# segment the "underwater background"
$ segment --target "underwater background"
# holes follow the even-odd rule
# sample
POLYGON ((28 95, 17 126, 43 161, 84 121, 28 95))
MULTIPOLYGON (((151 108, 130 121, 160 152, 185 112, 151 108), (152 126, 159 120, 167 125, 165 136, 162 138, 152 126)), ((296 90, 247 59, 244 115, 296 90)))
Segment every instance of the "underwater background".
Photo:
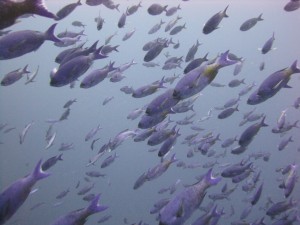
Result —
MULTIPOLYGON (((213 173, 218 177, 227 164, 233 164, 245 160, 253 161, 253 171, 248 179, 261 170, 260 182, 264 183, 261 198, 244 221, 251 222, 264 217, 267 225, 275 221, 266 215, 265 207, 269 197, 275 202, 286 200, 282 191, 278 186, 284 178, 279 169, 291 164, 300 164, 300 134, 297 126, 283 135, 271 133, 282 111, 288 108, 286 120, 292 123, 300 119, 300 110, 292 105, 300 96, 300 74, 293 74, 288 84, 293 88, 283 88, 273 97, 264 102, 254 106, 246 104, 249 94, 240 97, 238 111, 222 121, 216 117, 221 112, 214 107, 222 107, 227 100, 237 97, 242 89, 254 82, 259 85, 269 74, 290 66, 295 60, 300 60, 300 33, 299 29, 300 11, 287 12, 283 10, 286 0, 240 0, 212 1, 192 0, 188 1, 170 0, 156 1, 144 0, 136 13, 127 17, 124 28, 117 28, 118 20, 127 7, 139 3, 139 1, 114 0, 114 4, 120 4, 119 11, 109 9, 104 6, 87 6, 84 0, 69 16, 57 22, 55 34, 68 30, 77 32, 84 30, 80 43, 86 42, 84 46, 90 46, 99 39, 98 47, 102 45, 108 36, 117 32, 110 45, 119 45, 118 52, 113 51, 107 58, 95 61, 87 73, 80 77, 74 88, 67 86, 57 88, 49 85, 51 70, 56 67, 55 58, 64 48, 55 46, 53 42, 47 41, 36 51, 14 59, 0 61, 1 76, 28 64, 28 71, 35 71, 39 65, 39 71, 35 82, 25 85, 26 76, 11 86, 0 86, 0 124, 8 124, 5 128, 16 128, 6 133, 2 129, 0 135, 0 191, 18 179, 30 173, 40 159, 45 160, 63 152, 62 160, 50 169, 51 176, 39 182, 34 187, 39 189, 30 196, 17 212, 6 224, 32 225, 39 224, 49 224, 59 217, 73 210, 86 207, 89 203, 77 194, 81 187, 95 185, 89 193, 101 194, 100 204, 110 206, 106 211, 90 216, 86 224, 95 224, 103 215, 111 215, 110 219, 102 224, 133 224, 142 221, 146 224, 157 224, 156 215, 149 213, 154 203, 163 198, 170 198, 184 189, 184 185, 191 185, 197 181, 195 177, 206 173, 207 169, 202 166, 209 162, 217 162, 213 167, 213 173), (182 62, 180 67, 170 70, 162 70, 163 63, 167 59, 164 53, 168 52, 170 56, 185 57, 189 49, 197 40, 201 43, 195 57, 203 57, 207 52, 209 60, 215 58, 218 54, 229 50, 236 55, 245 59, 242 70, 237 76, 233 75, 234 65, 220 70, 214 82, 226 85, 222 87, 208 86, 201 92, 201 96, 194 102, 193 112, 170 114, 170 128, 185 117, 194 113, 193 122, 205 130, 199 132, 190 129, 191 125, 177 125, 181 134, 168 157, 175 153, 178 160, 161 176, 144 184, 139 189, 133 190, 134 184, 140 175, 161 162, 156 152, 147 151, 153 147, 144 142, 134 142, 130 137, 114 150, 106 152, 94 165, 86 166, 104 144, 126 129, 133 131, 138 128, 139 118, 135 120, 127 119, 128 114, 137 108, 143 107, 168 88, 174 88, 187 63, 182 62), (220 156, 226 149, 221 147, 222 141, 231 137, 239 136, 253 121, 239 127, 243 114, 255 108, 255 112, 266 115, 265 121, 269 126, 261 129, 243 154, 235 155, 230 152, 235 145, 228 147, 225 156, 220 156), (104 67, 111 61, 117 66, 133 61, 137 62, 122 74, 126 77, 119 82, 111 82, 107 79, 95 86, 88 89, 79 88, 79 83, 90 71, 104 67), (220 135, 221 140, 211 147, 216 153, 210 157, 195 150, 193 157, 186 157, 191 147, 183 143, 185 137, 198 132, 202 137, 210 132, 220 135), (153 68, 144 67, 143 60, 145 53, 142 49, 144 44, 159 37, 171 39, 176 43, 180 42, 180 47, 175 50, 171 44, 153 61, 161 65, 153 68), (174 74, 180 76, 173 84, 165 83, 166 88, 160 89, 152 95, 142 98, 135 98, 119 90, 125 86, 137 88, 174 74), (53 124, 52 130, 56 135, 53 146, 46 149, 45 135, 50 125, 49 120, 58 119, 65 110, 63 106, 69 99, 78 99, 70 107, 70 114, 67 119, 53 124), (227 17, 223 19, 219 29, 207 35, 202 33, 203 24, 214 14, 225 9, 228 4, 227 17), (182 7, 173 16, 168 17, 163 13, 157 16, 148 15, 147 8, 153 3, 182 7), (178 16, 182 17, 176 25, 186 24, 186 29, 173 36, 164 31, 164 25, 178 16), (248 31, 242 32, 239 28, 244 21, 262 13, 262 20, 248 31), (274 50, 264 55, 258 50, 275 32, 274 50), (91 150, 91 141, 85 141, 86 134, 98 125, 102 128, 93 139, 100 138, 91 150), (175 183, 179 178, 181 181, 172 195, 167 192, 159 195, 158 191, 175 183), (99 167, 104 159, 115 152, 118 156, 113 163, 105 168, 99 167), (19 134, 29 122, 34 122, 27 134, 23 144, 19 144, 19 134), (255 159, 248 155, 260 152, 271 154, 269 160, 255 159), (291 135, 293 140, 284 150, 278 151, 278 144, 291 135), (232 79, 244 79, 246 83, 234 88, 226 86, 232 79), (87 171, 98 171, 106 175, 103 177, 85 179, 87 171), (102 29, 98 31, 94 20, 100 13, 105 22, 102 29), (149 29, 162 20, 166 22, 155 34, 148 34, 149 29), (73 143, 74 148, 66 151, 59 151, 60 143, 73 143), (123 35, 135 28, 135 33, 128 40, 122 41, 123 35), (56 195, 69 188, 70 192, 61 200, 56 199, 56 195), (83 28, 72 26, 74 20, 80 21, 87 26, 83 28), (198 121, 205 116, 212 109, 210 118, 202 122, 198 121), (179 162, 183 162, 187 165, 200 165, 183 167, 175 166, 179 162), (112 100, 103 106, 103 100, 113 96, 112 100), (265 61, 265 69, 260 72, 259 65, 265 61), (43 204, 32 209, 38 202, 43 204), (76 189, 79 180, 81 185, 76 189)), ((207 195, 220 192, 225 182, 230 188, 237 187, 228 198, 215 201, 219 208, 224 207, 225 215, 221 217, 219 224, 229 224, 240 220, 241 213, 248 205, 247 200, 254 192, 247 193, 241 189, 247 179, 236 185, 227 178, 222 178, 221 182, 208 190, 201 206, 206 206, 212 201, 207 195)), ((26 18, 9 28, 13 31, 28 30, 46 31, 56 21, 38 16, 26 18)), ((45 0, 48 10, 54 12, 73 1, 45 0)), ((297 181, 295 187, 288 199, 300 200, 300 185, 297 181)), ((185 224, 190 224, 206 212, 197 209, 185 224)), ((296 207, 287 213, 299 213, 299 202, 296 207)), ((300 224, 298 220, 293 224, 300 224)))

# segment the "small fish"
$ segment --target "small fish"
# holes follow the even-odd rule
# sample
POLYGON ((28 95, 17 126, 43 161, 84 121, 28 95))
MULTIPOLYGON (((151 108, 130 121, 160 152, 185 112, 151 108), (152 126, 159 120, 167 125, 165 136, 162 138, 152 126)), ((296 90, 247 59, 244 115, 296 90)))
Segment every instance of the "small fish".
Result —
POLYGON ((273 34, 271 38, 266 41, 261 50, 262 54, 265 54, 269 52, 272 48, 273 43, 275 39, 275 34, 273 31, 273 34))
POLYGON ((121 28, 123 28, 125 26, 127 15, 126 17, 126 13, 123 13, 119 19, 118 23, 118 27, 121 28))
POLYGON ((30 127, 34 124, 34 122, 30 122, 32 123, 27 124, 20 134, 19 135, 19 143, 22 144, 23 144, 26 136, 28 132, 30 127))
POLYGON ((103 128, 100 127, 100 123, 98 126, 90 130, 85 137, 85 141, 88 141, 94 137, 97 133, 99 131, 103 128))
POLYGON ((151 15, 160 15, 164 10, 166 13, 168 5, 164 6, 161 5, 156 3, 153 3, 152 6, 151 4, 147 10, 147 12, 151 15))
POLYGON ((262 16, 262 14, 261 14, 256 18, 252 18, 247 20, 240 26, 240 30, 242 31, 246 31, 250 29, 255 26, 258 21, 263 21, 262 16))
POLYGON ((19 69, 12 71, 5 75, 1 81, 1 85, 4 86, 8 86, 16 82, 21 79, 24 74, 27 74, 31 72, 27 70, 28 65, 27 65, 21 70, 19 69))
POLYGON ((74 11, 76 7, 82 5, 80 1, 82 0, 78 0, 77 3, 72 3, 67 5, 62 8, 56 13, 56 17, 55 20, 60 20, 66 17, 74 11))
POLYGON ((36 70, 37 71, 34 71, 31 75, 27 75, 27 82, 26 80, 25 85, 29 84, 30 83, 35 82, 35 80, 34 80, 38 74, 39 70, 39 65, 36 70))
POLYGON ((219 28, 218 26, 224 17, 225 18, 229 16, 226 13, 227 8, 228 10, 229 5, 223 10, 225 11, 221 11, 212 16, 205 24, 202 31, 203 31, 204 34, 208 34, 219 28))

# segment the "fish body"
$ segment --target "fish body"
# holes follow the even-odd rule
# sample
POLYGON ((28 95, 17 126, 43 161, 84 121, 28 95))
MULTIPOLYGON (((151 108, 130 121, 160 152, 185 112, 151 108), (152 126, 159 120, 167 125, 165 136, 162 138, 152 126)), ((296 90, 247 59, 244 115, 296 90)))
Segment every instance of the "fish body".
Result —
POLYGON ((265 54, 269 52, 272 48, 273 43, 275 39, 275 34, 274 31, 272 37, 267 40, 263 46, 261 50, 262 54, 265 54))
POLYGON ((47 10, 45 6, 45 2, 42 0, 27 0, 20 2, 13 1, 7 0, 1 0, 0 3, 0 30, 10 26, 14 24, 15 23, 17 18, 25 14, 36 14, 45 17, 51 18, 55 18, 56 16, 52 13, 47 10))
POLYGON ((184 70, 184 74, 186 74, 192 70, 198 67, 204 62, 208 61, 207 57, 208 53, 202 58, 198 58, 194 59, 191 61, 189 63, 185 68, 184 70))
POLYGON ((165 41, 161 43, 158 43, 151 48, 146 54, 144 57, 144 61, 147 62, 149 62, 156 58, 161 52, 164 48, 168 47, 168 40, 165 41))
POLYGON ((60 40, 54 36, 54 30, 57 24, 52 24, 47 31, 43 33, 43 32, 28 30, 24 30, 12 32, 7 34, 7 35, 1 37, 0 42, 0 60, 4 60, 9 59, 16 58, 28 53, 35 51, 47 40, 55 42, 60 42, 60 40))
POLYGON ((238 142, 241 147, 247 147, 252 141, 254 137, 255 136, 256 136, 259 131, 261 127, 265 127, 268 126, 264 121, 265 119, 265 115, 261 121, 250 126, 246 129, 244 131, 241 135, 238 142))
POLYGON ((242 31, 246 31, 250 29, 256 25, 258 21, 262 21, 263 20, 262 18, 262 14, 261 14, 256 18, 252 18, 247 20, 240 26, 240 30, 242 31))
POLYGON ((63 154, 61 154, 57 156, 54 156, 46 160, 41 166, 42 170, 45 171, 52 167, 53 166, 59 161, 62 161, 63 160, 62 157, 63 154))
POLYGON ((208 65, 202 65, 187 73, 177 84, 174 89, 173 97, 176 99, 182 100, 192 96, 200 92, 201 91, 208 85, 212 82, 218 73, 219 69, 233 64, 237 62, 238 61, 230 60, 228 57, 229 51, 225 51, 227 52, 221 54, 221 56, 217 59, 215 63, 208 65))
POLYGON ((141 4, 141 0, 137 5, 133 5, 127 8, 126 12, 127 16, 129 16, 137 12, 138 8, 142 7, 141 4))
POLYGON ((184 29, 186 29, 186 25, 185 27, 186 24, 182 24, 184 25, 179 25, 175 27, 170 31, 170 35, 176 35, 177 34, 184 29))
POLYGON ((76 7, 82 5, 80 1, 82 0, 78 0, 78 2, 76 3, 72 3, 67 5, 62 8, 56 13, 56 18, 57 16, 56 20, 60 20, 66 17, 74 11, 76 7))
POLYGON ((193 60, 195 55, 198 50, 198 47, 202 44, 198 42, 200 41, 197 40, 196 44, 193 45, 189 50, 185 58, 185 62, 189 62, 189 61, 193 60))
POLYGON ((1 194, 0 192, 0 224, 3 224, 11 218, 22 205, 26 200, 30 193, 35 183, 40 180, 49 176, 50 174, 44 172, 41 167, 42 163, 41 159, 37 164, 33 171, 28 175, 16 181, 5 189, 1 194))
POLYGON ((205 24, 203 28, 203 32, 204 34, 208 34, 212 32, 217 29, 218 29, 218 26, 224 17, 225 18, 229 16, 226 13, 227 8, 228 10, 229 5, 223 10, 225 11, 221 11, 212 16, 205 24))
POLYGON ((16 82, 21 79, 24 74, 27 74, 31 72, 27 70, 28 65, 26 65, 23 69, 23 70, 18 69, 8 73, 8 74, 5 75, 1 81, 1 85, 4 86, 8 86, 16 82))
POLYGON ((60 66, 57 71, 52 74, 50 81, 50 85, 54 87, 59 87, 67 85, 76 80, 82 75, 89 69, 93 62, 93 60, 105 58, 106 56, 99 54, 102 48, 102 46, 93 53, 91 53, 87 56, 80 56, 76 57, 73 59, 60 66))
POLYGON ((88 217, 93 214, 106 210, 108 207, 106 206, 98 205, 98 202, 100 198, 100 194, 99 194, 95 196, 95 197, 90 203, 90 205, 85 208, 72 211, 63 216, 62 216, 55 221, 56 222, 51 223, 51 225, 82 225, 86 222, 87 218, 88 217))
POLYGON ((93 71, 86 76, 82 81, 80 85, 81 88, 86 88, 84 89, 90 88, 97 85, 98 84, 102 81, 107 77, 109 72, 111 72, 116 69, 113 65, 114 65, 114 63, 110 63, 110 64, 101 69, 98 69, 93 71))
POLYGON ((283 69, 273 73, 266 78, 261 84, 255 92, 253 92, 250 96, 247 101, 248 104, 252 105, 261 103, 272 97, 279 91, 283 88, 289 88, 288 83, 292 74, 296 73, 300 73, 300 69, 297 66, 297 59, 290 67, 283 69))
POLYGON ((206 190, 210 187, 219 183, 222 178, 216 178, 212 177, 212 169, 210 169, 204 177, 200 181, 195 184, 185 188, 184 190, 175 196, 160 210, 159 215, 159 225, 181 225, 185 223, 185 222, 193 213, 200 205, 204 198, 206 194, 206 190))
POLYGON ((147 12, 151 15, 160 15, 163 11, 167 11, 166 10, 168 6, 169 5, 163 6, 162 5, 155 3, 152 4, 152 6, 151 4, 147 10, 147 12))
POLYGON ((298 0, 291 0, 284 6, 284 10, 288 12, 294 11, 300 8, 300 1, 298 0))
POLYGON ((126 13, 123 13, 119 19, 118 23, 118 27, 121 28, 123 28, 125 25, 127 16, 126 13))

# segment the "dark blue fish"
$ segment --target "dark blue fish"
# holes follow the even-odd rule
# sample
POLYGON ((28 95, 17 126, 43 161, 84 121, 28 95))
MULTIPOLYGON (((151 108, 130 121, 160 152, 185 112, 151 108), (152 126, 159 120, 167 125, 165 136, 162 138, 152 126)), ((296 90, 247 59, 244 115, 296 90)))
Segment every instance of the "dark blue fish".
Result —
POLYGON ((267 40, 263 46, 261 50, 262 54, 265 54, 269 52, 272 48, 273 43, 275 39, 274 35, 275 35, 274 31, 272 37, 267 40))
POLYGON ((289 88, 288 83, 292 74, 296 73, 300 73, 300 69, 297 66, 297 59, 290 67, 286 68, 283 69, 273 73, 266 78, 255 92, 251 94, 247 101, 248 104, 253 105, 261 103, 274 96, 277 92, 281 90, 281 88, 289 88))
POLYGON ((203 28, 203 32, 204 34, 208 34, 219 28, 218 26, 224 17, 228 17, 227 13, 226 15, 226 10, 228 9, 229 5, 223 10, 225 11, 221 11, 212 16, 205 24, 203 28))
POLYGON ((102 47, 100 47, 100 48, 86 56, 80 56, 76 57, 62 65, 55 71, 53 73, 50 78, 50 85, 54 87, 60 87, 69 84, 74 81, 76 80, 88 70, 92 64, 94 60, 106 58, 107 56, 100 54, 102 47))
POLYGON ((44 33, 38 31, 26 30, 18 31, 9 33, 1 38, 0 41, 0 60, 10 59, 22 56, 22 55, 35 51, 47 40, 49 40, 55 42, 59 42, 61 41, 57 38, 56 38, 54 34, 54 30, 57 24, 54 24, 44 33))
POLYGON ((106 210, 108 207, 106 206, 98 205, 98 202, 100 198, 100 194, 99 194, 95 196, 95 198, 91 201, 90 205, 85 208, 80 209, 72 211, 63 216, 62 216, 55 221, 56 222, 51 223, 51 225, 77 225, 82 224, 82 225, 86 222, 87 218, 88 217, 93 214, 106 210))
POLYGON ((76 3, 69 4, 60 9, 56 14, 57 18, 54 19, 59 20, 60 20, 66 17, 74 11, 76 7, 82 5, 80 1, 82 0, 78 0, 78 2, 76 3))
POLYGON ((164 6, 161 5, 156 3, 153 3, 152 6, 151 4, 147 10, 150 15, 158 15, 162 13, 164 10, 166 13, 168 5, 164 6))
POLYGON ((261 14, 256 18, 252 18, 247 20, 240 26, 240 30, 242 31, 246 31, 250 29, 255 26, 258 21, 262 21, 263 20, 262 18, 262 14, 261 14))
POLYGON ((19 179, 12 184, 8 187, 1 193, 0 194, 0 224, 3 224, 13 216, 19 208, 26 200, 30 193, 32 188, 36 182, 40 180, 49 176, 50 174, 44 172, 41 167, 42 161, 40 160, 37 164, 35 168, 32 172, 32 173, 28 175, 23 178, 19 179))
POLYGON ((212 168, 206 174, 200 181, 195 184, 185 188, 185 189, 171 199, 166 206, 162 208, 159 214, 159 225, 180 225, 184 224, 186 220, 188 220, 193 213, 200 205, 204 198, 206 194, 206 189, 219 183, 222 178, 216 178, 212 176, 212 168))
POLYGON ((14 24, 19 16, 26 14, 35 14, 46 17, 51 18, 55 18, 56 16, 52 13, 47 10, 45 6, 45 4, 43 0, 26 0, 21 2, 17 2, 8 0, 1 0, 0 3, 0 30, 10 26, 14 24))
POLYGON ((294 11, 300 8, 300 1, 298 0, 291 0, 284 6, 284 10, 288 12, 294 11))

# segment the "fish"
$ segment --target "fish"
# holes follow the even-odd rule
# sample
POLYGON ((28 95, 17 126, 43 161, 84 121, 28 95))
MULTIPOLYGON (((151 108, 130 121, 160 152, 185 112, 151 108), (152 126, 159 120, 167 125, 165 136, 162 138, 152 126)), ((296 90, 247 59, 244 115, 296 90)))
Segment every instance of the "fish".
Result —
POLYGON ((28 123, 19 135, 19 143, 22 144, 24 143, 25 139, 26 136, 28 132, 30 127, 35 123, 33 122, 29 123, 28 123))
POLYGON ((166 13, 168 5, 163 6, 159 4, 155 3, 152 4, 148 7, 147 12, 151 15, 156 16, 154 15, 159 15, 163 12, 165 11, 166 13))
POLYGON ((0 60, 4 60, 16 58, 24 55, 33 51, 34 51, 38 50, 43 43, 47 40, 55 42, 60 42, 60 38, 59 40, 54 34, 54 30, 57 24, 57 22, 49 27, 47 31, 43 33, 38 31, 26 30, 17 31, 8 33, 7 35, 1 37, 0 40, 0 60))
MULTIPOLYGON (((197 44, 195 44, 191 47, 190 48, 185 58, 185 62, 190 62, 188 61, 194 60, 194 57, 198 50, 198 47, 203 43, 199 43, 198 39, 196 43, 197 44)), ((206 57, 207 56, 203 57, 206 58, 206 57)))
POLYGON ((54 132, 51 137, 50 137, 46 147, 44 148, 46 149, 51 148, 49 147, 53 146, 55 138, 56 138, 56 132, 54 132))
POLYGON ((102 29, 105 21, 104 18, 101 17, 100 12, 99 10, 99 16, 95 18, 95 22, 97 23, 97 29, 98 31, 102 29))
POLYGON ((51 157, 44 162, 41 166, 42 170, 45 171, 49 169, 55 165, 58 161, 63 161, 62 157, 63 153, 61 154, 60 154, 56 156, 51 157))
POLYGON ((141 6, 142 8, 141 2, 142 4, 141 0, 137 5, 133 5, 129 7, 127 7, 126 12, 127 17, 128 16, 132 15, 137 12, 137 11, 141 6))
POLYGON ((128 32, 123 36, 122 41, 125 41, 132 37, 132 36, 136 31, 135 27, 134 29, 128 32))
POLYGON ((162 19, 159 23, 154 25, 148 32, 148 34, 153 34, 157 32, 165 22, 163 22, 162 19))
POLYGON ((170 41, 166 40, 163 42, 157 42, 157 44, 150 49, 146 54, 144 57, 144 61, 147 62, 149 62, 156 58, 161 52, 163 49, 168 47, 169 46, 169 42, 170 41))
POLYGON ((16 19, 21 16, 25 14, 30 14, 30 13, 38 15, 49 18, 57 18, 54 14, 47 10, 46 6, 45 5, 45 1, 41 0, 26 0, 21 2, 17 2, 8 0, 1 0, 0 3, 0 30, 11 26, 16 23, 16 19))
POLYGON ((160 210, 159 215, 159 225, 179 225, 184 223, 193 213, 200 205, 204 198, 206 194, 206 189, 212 186, 216 185, 221 181, 220 177, 216 178, 212 176, 212 169, 210 169, 202 179, 197 183, 186 188, 176 195, 160 210))
POLYGON ((278 150, 281 151, 285 149, 289 143, 295 141, 291 138, 293 137, 291 136, 288 138, 282 139, 280 143, 278 145, 278 150))
POLYGON ((180 4, 176 7, 176 6, 170 8, 166 10, 166 16, 170 16, 174 15, 177 11, 181 9, 180 4))
POLYGON ((63 108, 70 108, 70 107, 73 103, 77 102, 77 101, 76 97, 75 99, 68 100, 64 105, 63 108))
POLYGON ((257 23, 257 22, 262 21, 263 21, 262 16, 262 14, 261 14, 256 18, 252 18, 247 20, 240 26, 240 30, 242 31, 246 31, 249 30, 254 27, 257 23))
POLYGON ((87 56, 79 56, 72 59, 61 66, 55 71, 54 71, 50 77, 50 86, 55 87, 61 87, 71 83, 72 82, 76 80, 88 70, 92 64, 94 60, 106 58, 107 56, 101 54, 100 52, 102 48, 102 46, 95 51, 87 56))
POLYGON ((293 64, 289 67, 285 68, 275 72, 268 76, 261 84, 249 97, 247 101, 247 104, 252 105, 260 104, 261 103, 272 97, 277 93, 283 88, 289 88, 288 83, 292 74, 299 73, 300 73, 300 68, 297 67, 297 60, 293 62, 293 64))
POLYGON ((246 79, 244 78, 240 80, 239 79, 235 79, 231 80, 228 84, 229 88, 230 86, 231 88, 240 86, 240 84, 245 84, 244 80, 246 79))
POLYGON ((84 24, 80 21, 76 21, 78 20, 74 21, 73 20, 72 25, 77 27, 81 27, 85 28, 86 25, 84 24))
POLYGON ((182 24, 184 25, 179 25, 175 27, 170 31, 170 35, 175 35, 182 31, 184 29, 186 29, 186 25, 185 27, 186 23, 182 24))
POLYGON ((198 67, 204 62, 208 61, 207 57, 208 53, 202 58, 198 58, 194 59, 191 61, 189 63, 185 68, 184 70, 184 74, 185 74, 198 67))
POLYGON ((284 10, 288 12, 294 11, 300 8, 300 1, 298 0, 291 0, 284 6, 284 10))
POLYGON ((27 79, 25 83, 26 86, 27 84, 35 82, 35 80, 34 80, 38 74, 39 70, 39 65, 36 70, 37 71, 35 71, 30 75, 27 74, 27 79))
POLYGON ((5 75, 1 81, 1 86, 7 86, 11 85, 16 82, 22 78, 24 74, 27 74, 31 72, 27 70, 28 66, 27 64, 22 70, 20 69, 19 69, 12 71, 5 75))
POLYGON ((104 67, 103 68, 94 70, 90 73, 84 77, 80 84, 80 88, 84 88, 85 89, 90 88, 95 86, 101 82, 106 78, 107 78, 108 74, 117 68, 114 67, 114 62, 110 62, 109 64, 104 67))
POLYGON ((126 13, 123 13, 119 19, 118 24, 118 28, 123 28, 125 26, 127 15, 126 17, 126 13))
POLYGON ((228 10, 229 5, 223 10, 225 11, 221 11, 213 15, 205 24, 202 30, 202 31, 204 34, 208 34, 219 28, 218 26, 222 20, 223 18, 227 18, 229 16, 226 14, 227 8, 228 10))
POLYGON ((160 148, 158 152, 158 156, 160 157, 164 157, 165 155, 169 153, 169 152, 173 147, 175 144, 177 140, 177 136, 178 137, 182 134, 179 134, 179 130, 181 129, 177 129, 177 131, 169 136, 163 143, 160 148))
MULTIPOLYGON (((66 37, 70 38, 74 38, 79 36, 83 36, 85 35, 84 32, 85 30, 84 29, 78 32, 76 32, 65 30, 65 31, 58 34, 57 35, 58 38, 66 38, 66 37)), ((79 45, 79 46, 74 49, 78 48, 81 48, 82 46, 79 45)))
POLYGON ((218 114, 218 118, 220 119, 224 119, 232 115, 235 111, 239 111, 238 108, 239 105, 237 104, 235 108, 227 108, 223 110, 223 111, 218 114))
POLYGON ((72 3, 67 5, 62 8, 56 13, 56 17, 55 20, 61 20, 66 17, 73 12, 76 8, 77 7, 81 5, 82 5, 81 0, 79 0, 75 3, 72 3))
POLYGON ((50 174, 43 171, 41 167, 42 163, 42 160, 39 160, 34 169, 31 173, 23 178, 21 178, 17 180, 6 188, 0 193, 0 224, 3 224, 11 218, 18 210, 21 207, 28 197, 34 185, 40 180, 45 178, 49 176, 50 174))
POLYGON ((87 217, 96 213, 104 211, 109 208, 107 207, 109 206, 103 206, 98 204, 98 202, 100 198, 100 194, 99 194, 95 196, 95 197, 86 208, 82 208, 77 210, 72 211, 58 218, 55 222, 51 223, 51 225, 60 225, 62 224, 67 225, 84 224, 86 221, 87 217))
POLYGON ((242 147, 246 147, 251 143, 253 139, 257 134, 262 127, 264 127, 269 126, 264 122, 266 117, 267 116, 264 116, 261 121, 250 126, 243 131, 238 141, 238 144, 242 147))
POLYGON ((274 31, 272 37, 265 42, 261 50, 261 53, 264 54, 268 53, 272 48, 273 43, 275 39, 275 33, 274 31))
POLYGON ((212 82, 218 73, 219 69, 236 63, 238 61, 232 60, 231 61, 228 57, 229 51, 226 51, 219 56, 215 63, 207 65, 202 65, 187 73, 184 77, 179 80, 174 89, 173 96, 175 99, 182 100, 192 96, 200 92, 201 91, 208 85, 212 82))
POLYGON ((101 168, 105 168, 112 164, 118 156, 117 156, 116 152, 114 155, 109 156, 103 160, 102 165, 101 163, 101 168))
POLYGON ((162 81, 156 81, 152 83, 141 87, 134 90, 132 94, 132 97, 136 98, 140 98, 148 96, 154 93, 160 88, 165 88, 164 83, 164 77, 160 80, 162 81))
POLYGON ((169 22, 166 26, 165 28, 165 32, 167 32, 171 30, 176 24, 178 21, 179 20, 183 18, 179 16, 176 17, 176 18, 170 21, 169 22))
POLYGON ((85 141, 89 141, 91 139, 96 135, 98 131, 99 131, 103 128, 100 126, 100 123, 98 126, 92 129, 87 133, 85 137, 85 141))

